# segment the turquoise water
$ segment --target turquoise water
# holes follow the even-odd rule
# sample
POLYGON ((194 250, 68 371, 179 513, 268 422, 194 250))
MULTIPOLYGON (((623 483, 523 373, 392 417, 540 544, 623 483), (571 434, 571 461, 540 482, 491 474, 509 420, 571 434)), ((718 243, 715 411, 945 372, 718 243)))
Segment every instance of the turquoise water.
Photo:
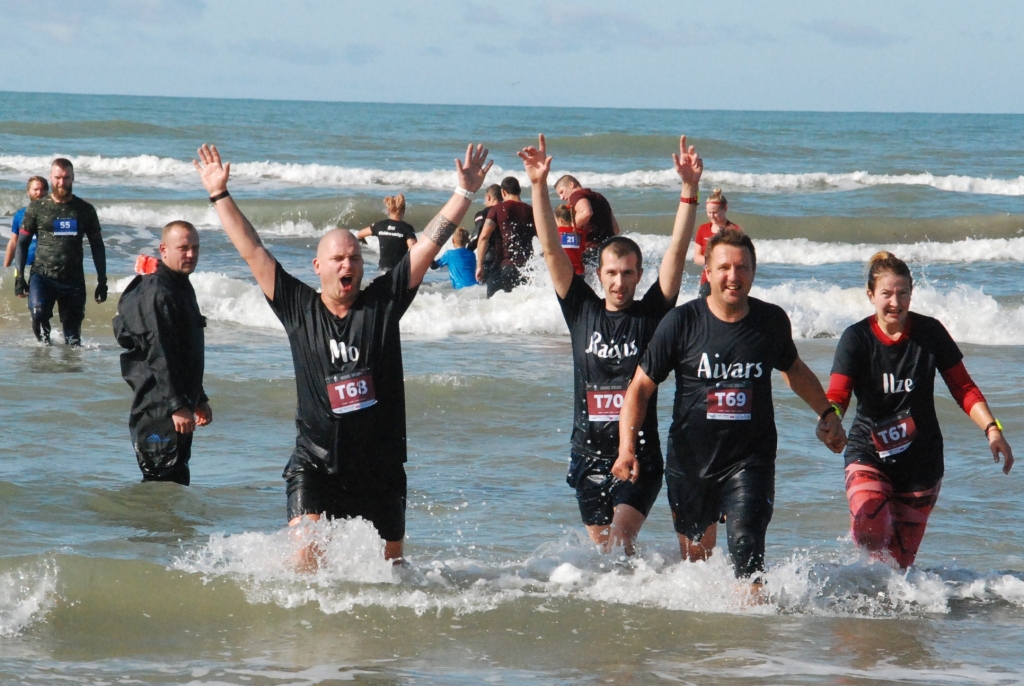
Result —
MULTIPOLYGON (((720 553, 707 564, 680 564, 663 496, 643 529, 639 559, 628 563, 597 555, 583 538, 572 492, 564 483, 573 389, 568 337, 542 266, 529 286, 487 302, 479 291, 453 292, 444 274, 432 273, 403 322, 410 446, 409 569, 393 570, 379 559, 380 542, 363 522, 321 527, 330 564, 313 577, 292 572, 281 473, 294 439, 294 380, 286 339, 237 255, 225 239, 189 163, 199 142, 214 141, 234 164, 232 190, 278 260, 309 281, 312 245, 332 225, 361 227, 382 216, 381 197, 401 189, 410 200, 409 221, 420 229, 451 192, 453 159, 471 139, 490 145, 500 175, 522 172, 513 152, 547 132, 556 171, 571 172, 609 197, 625 231, 641 242, 652 280, 670 229, 679 192, 668 160, 683 132, 707 159, 702 192, 724 187, 731 213, 758 242, 756 294, 788 310, 801 354, 824 380, 842 328, 871 312, 863 292, 863 262, 882 245, 909 259, 917 281, 913 308, 940 318, 964 348, 967 364, 1015 443, 1020 435, 1024 351, 1022 116, 763 113, 450 107, 0 94, 0 225, 23 203, 26 176, 46 173, 53 155, 68 155, 76 164, 76 192, 96 205, 103 224, 113 285, 123 289, 137 253, 154 251, 162 224, 183 217, 199 225, 204 250, 194 281, 208 328, 207 382, 216 421, 197 435, 191 488, 141 483, 127 435, 128 394, 109 327, 116 303, 88 304, 84 349, 39 348, 32 339, 24 301, 13 298, 9 270, 0 285, 0 346, 3 350, 0 459, 0 680, 7 682, 258 684, 401 683, 919 683, 1010 684, 1024 681, 1018 650, 1024 622, 1024 548, 1017 533, 1024 511, 1017 472, 1003 477, 976 428, 941 389, 936 399, 947 445, 947 475, 916 568, 903 575, 864 560, 849 540, 840 461, 813 438, 814 416, 777 380, 780 445, 777 507, 768 540, 769 599, 763 606, 746 605, 720 553)), ((697 271, 689 268, 683 293, 696 293, 697 271)))

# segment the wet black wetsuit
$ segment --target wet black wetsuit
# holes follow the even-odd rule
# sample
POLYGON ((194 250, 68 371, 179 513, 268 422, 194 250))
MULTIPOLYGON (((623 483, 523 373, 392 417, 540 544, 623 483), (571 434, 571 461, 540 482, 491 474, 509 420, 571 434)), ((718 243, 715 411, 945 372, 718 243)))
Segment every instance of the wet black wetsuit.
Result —
POLYGON ((126 351, 121 354, 122 375, 134 392, 129 421, 129 428, 144 481, 173 481, 187 486, 190 480, 189 463, 193 435, 176 433, 171 415, 182 407, 194 412, 198 404, 209 401, 203 389, 205 318, 201 315, 194 291, 187 275, 174 272, 159 262, 155 273, 136 277, 125 290, 118 304, 118 314, 113 321, 114 336, 126 351))

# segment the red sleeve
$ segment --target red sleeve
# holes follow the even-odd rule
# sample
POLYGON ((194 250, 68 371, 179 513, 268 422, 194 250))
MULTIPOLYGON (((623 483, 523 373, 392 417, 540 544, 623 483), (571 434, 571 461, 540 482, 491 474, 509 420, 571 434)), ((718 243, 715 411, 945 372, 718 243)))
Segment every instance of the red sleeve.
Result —
POLYGON ((967 371, 962 361, 950 368, 940 372, 953 397, 963 410, 969 415, 974 405, 985 400, 983 395, 967 371))
POLYGON ((830 377, 829 387, 826 394, 829 401, 840 406, 841 410, 845 414, 848 408, 854 386, 853 379, 850 377, 842 374, 832 373, 830 377))

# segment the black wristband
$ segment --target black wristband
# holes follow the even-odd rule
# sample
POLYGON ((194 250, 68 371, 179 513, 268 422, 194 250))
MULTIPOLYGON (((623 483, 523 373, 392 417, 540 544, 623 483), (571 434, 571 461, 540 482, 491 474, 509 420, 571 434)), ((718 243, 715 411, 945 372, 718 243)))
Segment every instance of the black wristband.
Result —
POLYGON ((842 419, 838 405, 834 404, 831 404, 828 409, 822 412, 819 418, 819 422, 824 422, 830 415, 834 413, 842 419))
POLYGON ((216 195, 208 197, 211 203, 215 203, 220 200, 230 196, 229 190, 224 190, 224 191, 216 195))

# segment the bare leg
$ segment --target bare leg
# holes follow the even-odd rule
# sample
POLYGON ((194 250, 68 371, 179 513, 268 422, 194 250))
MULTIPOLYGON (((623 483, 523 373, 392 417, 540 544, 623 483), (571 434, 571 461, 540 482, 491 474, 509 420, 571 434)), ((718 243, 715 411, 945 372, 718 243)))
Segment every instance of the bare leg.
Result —
POLYGON ((635 552, 634 545, 646 518, 640 511, 630 505, 622 504, 615 507, 611 530, 605 548, 606 553, 621 546, 626 555, 632 556, 635 552))
MULTIPOLYGON (((297 571, 301 573, 314 573, 318 568, 322 552, 316 542, 308 540, 304 532, 293 528, 292 535, 302 545, 296 552, 293 558, 297 571)), ((289 527, 294 528, 304 521, 317 522, 322 517, 318 514, 305 514, 294 518, 289 523, 289 527)))
POLYGON ((385 543, 384 556, 385 560, 392 560, 396 565, 403 563, 404 542, 402 539, 397 541, 386 541, 385 543))
POLYGON ((679 541, 681 555, 683 559, 692 562, 707 560, 711 555, 716 542, 717 532, 717 523, 711 523, 699 540, 692 540, 680 534, 677 534, 679 541))
POLYGON ((608 542, 610 535, 610 525, 587 525, 586 528, 592 542, 601 547, 602 551, 607 552, 608 542))

